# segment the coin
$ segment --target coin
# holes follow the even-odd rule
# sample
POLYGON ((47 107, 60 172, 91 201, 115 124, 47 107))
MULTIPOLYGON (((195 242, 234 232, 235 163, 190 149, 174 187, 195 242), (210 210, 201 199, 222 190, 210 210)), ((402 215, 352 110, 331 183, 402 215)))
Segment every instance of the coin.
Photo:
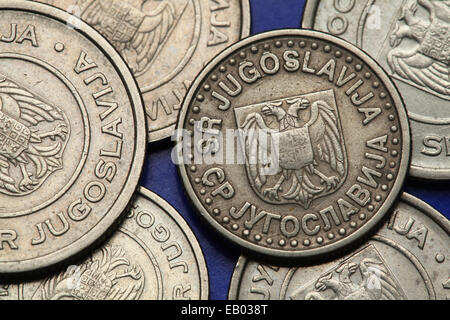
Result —
POLYGON ((450 98, 449 58, 450 34, 450 6, 441 1, 429 0, 397 1, 379 0, 357 1, 353 0, 343 1, 326 0, 322 1, 308 1, 304 14, 303 27, 329 32, 354 44, 368 52, 387 70, 403 97, 411 123, 412 141, 412 156, 410 173, 413 177, 432 179, 450 179, 450 152, 450 114, 448 110, 450 98))
POLYGON ((137 186, 144 160, 146 144, 145 114, 137 86, 124 62, 112 47, 93 29, 82 22, 76 30, 67 26, 70 14, 41 4, 25 1, 1 1, 0 6, 0 131, 0 274, 26 272, 56 264, 86 249, 103 235, 118 219, 128 204, 137 186))
POLYGON ((389 221, 368 241, 355 250, 341 258, 314 266, 280 267, 258 263, 241 256, 234 271, 229 292, 229 299, 236 300, 270 299, 275 300, 320 300, 324 299, 345 300, 398 300, 450 299, 449 263, 450 255, 449 247, 450 222, 438 212, 422 201, 408 194, 404 194, 401 201, 394 209, 389 221))
POLYGON ((286 258, 302 258, 324 254, 340 249, 365 234, 381 220, 399 194, 409 163, 409 128, 403 103, 391 80, 373 60, 357 48, 337 38, 319 32, 296 30, 281 30, 258 35, 244 40, 221 53, 205 68, 192 85, 184 102, 178 125, 181 151, 176 154, 180 173, 188 194, 200 213, 218 232, 238 245, 255 253, 286 258))
POLYGON ((183 98, 195 76, 208 61, 221 51, 242 37, 247 37, 250 32, 250 11, 249 0, 214 1, 206 0, 177 0, 153 1, 93 0, 35 0, 59 7, 79 17, 95 28, 110 41, 128 63, 136 78, 143 95, 148 124, 149 141, 157 141, 171 136, 174 129, 183 98))
POLYGON ((82 262, 70 266, 65 270, 41 280, 15 285, 0 285, 0 299, 41 300, 57 300, 62 299, 91 300, 208 300, 208 275, 203 254, 196 238, 180 214, 164 200, 149 190, 141 188, 121 226, 111 239, 82 262))

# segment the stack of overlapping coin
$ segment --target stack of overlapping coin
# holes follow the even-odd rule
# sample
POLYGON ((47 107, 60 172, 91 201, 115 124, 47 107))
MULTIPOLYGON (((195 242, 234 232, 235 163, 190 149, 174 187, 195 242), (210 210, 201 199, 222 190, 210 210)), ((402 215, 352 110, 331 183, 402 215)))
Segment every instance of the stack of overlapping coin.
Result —
POLYGON ((448 179, 443 143, 446 127, 445 108, 449 99, 448 46, 449 6, 441 1, 416 0, 397 2, 316 1, 308 0, 302 27, 319 30, 275 30, 244 39, 250 32, 250 7, 247 0, 214 1, 192 0, 138 1, 104 0, 9 0, 0 2, 0 275, 2 299, 109 299, 208 299, 208 273, 200 244, 181 215, 160 197, 138 185, 148 144, 174 135, 176 143, 175 161, 188 197, 210 228, 242 254, 230 283, 229 299, 353 300, 378 299, 445 299, 449 288, 449 221, 431 207, 402 191, 406 176, 434 179, 448 179), (433 104, 434 112, 426 112, 422 104, 433 104))
POLYGON ((158 140, 170 135, 184 95, 195 75, 205 63, 223 48, 249 33, 249 2, 233 1, 224 6, 201 0, 140 3, 112 0, 92 1, 42 1, 55 7, 28 1, 1 1, 0 6, 1 23, 0 94, 0 168, 0 273, 5 284, 2 288, 2 298, 45 299, 208 299, 208 276, 203 255, 195 237, 179 214, 163 200, 143 188, 135 194, 145 157, 147 140, 158 140), (34 282, 7 284, 12 279, 21 279, 22 274, 46 276, 34 282), (222 31, 223 24, 217 16, 225 10, 231 13, 232 27, 222 31), (150 122, 147 132, 146 119, 150 122))

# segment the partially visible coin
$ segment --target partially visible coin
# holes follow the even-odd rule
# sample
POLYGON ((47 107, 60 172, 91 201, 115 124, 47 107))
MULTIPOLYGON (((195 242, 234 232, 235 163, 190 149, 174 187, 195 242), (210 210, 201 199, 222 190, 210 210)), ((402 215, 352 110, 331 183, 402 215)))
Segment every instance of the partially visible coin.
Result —
POLYGON ((331 33, 353 43, 373 56, 389 73, 402 95, 411 121, 412 141, 412 158, 410 174, 415 177, 431 179, 450 179, 450 69, 450 6, 447 1, 425 0, 395 1, 383 0, 347 1, 325 0, 308 0, 301 26, 331 33))
POLYGON ((405 193, 393 212, 390 219, 371 239, 349 254, 344 257, 315 266, 286 268, 268 265, 249 260, 241 255, 233 275, 229 292, 229 300, 259 300, 263 299, 280 300, 288 299, 297 300, 320 300, 324 299, 345 300, 363 300, 446 299, 450 299, 450 223, 446 218, 422 201, 405 193))
POLYGON ((0 299, 41 300, 55 300, 64 299, 87 300, 207 300, 209 293, 208 275, 203 254, 196 238, 180 214, 165 201, 155 194, 141 187, 134 201, 131 209, 122 225, 110 240, 88 258, 76 265, 69 266, 66 270, 42 280, 16 285, 0 285, 0 299))
POLYGON ((149 1, 139 0, 35 0, 59 7, 82 19, 95 28, 110 41, 126 61, 133 72, 141 89, 143 95, 147 117, 150 142, 170 137, 174 129, 184 96, 195 76, 207 62, 224 49, 250 33, 250 11, 249 0, 214 1, 206 0, 153 0, 149 1))
POLYGON ((177 129, 183 129, 182 153, 178 154, 179 170, 188 194, 203 217, 221 234, 244 248, 260 254, 288 258, 301 258, 320 255, 341 249, 364 235, 382 219, 399 195, 409 164, 409 126, 402 101, 390 78, 370 57, 349 43, 323 33, 299 30, 280 30, 247 38, 221 53, 202 72, 191 87, 183 106, 177 129))
POLYGON ((88 25, 81 23, 76 30, 66 24, 72 18, 68 13, 33 1, 0 1, 0 274, 30 271, 55 264, 75 255, 97 241, 119 218, 135 192, 143 165, 146 145, 146 127, 144 110, 138 88, 126 65, 110 44, 88 25))

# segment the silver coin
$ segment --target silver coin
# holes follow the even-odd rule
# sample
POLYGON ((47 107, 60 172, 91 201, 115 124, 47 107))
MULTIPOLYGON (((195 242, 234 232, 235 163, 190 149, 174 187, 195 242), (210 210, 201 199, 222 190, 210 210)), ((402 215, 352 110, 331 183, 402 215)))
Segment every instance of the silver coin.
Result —
POLYGON ((75 30, 66 23, 72 18, 69 14, 46 5, 25 1, 0 1, 0 274, 30 271, 55 264, 75 255, 99 239, 118 219, 128 204, 137 186, 144 160, 146 144, 146 127, 144 110, 138 88, 126 65, 111 45, 93 29, 82 22, 75 30))
POLYGON ((450 114, 449 110, 450 102, 450 6, 447 1, 425 0, 404 0, 400 1, 374 0, 357 1, 353 0, 342 1, 332 0, 308 0, 303 19, 303 27, 327 32, 340 37, 362 48, 376 59, 389 73, 403 97, 411 123, 412 139, 412 157, 410 174, 415 177, 431 179, 450 179, 450 114))
POLYGON ((208 300, 209 283, 205 260, 196 238, 180 214, 165 201, 155 194, 141 187, 134 201, 131 209, 118 231, 101 247, 80 263, 69 266, 66 270, 38 281, 9 285, 0 285, 0 299, 23 300, 141 300, 208 300))
POLYGON ((177 154, 180 173, 188 194, 202 216, 220 233, 237 244, 255 253, 286 258, 301 258, 324 254, 343 248, 365 234, 380 221, 398 196, 409 165, 409 127, 403 103, 390 78, 372 59, 353 45, 324 33, 300 30, 280 30, 247 38, 223 52, 212 61, 195 80, 184 102, 178 125, 182 141, 177 145, 183 149, 177 154))
POLYGON ((126 61, 133 72, 142 92, 146 111, 150 141, 160 140, 172 136, 184 96, 195 76, 207 62, 224 49, 250 33, 250 9, 249 0, 214 1, 206 0, 176 0, 152 1, 108 0, 35 0, 59 7, 79 17, 95 28, 110 41, 126 61))
POLYGON ((387 223, 368 241, 342 258, 313 266, 288 268, 262 264, 241 256, 234 272, 229 292, 229 300, 258 300, 262 299, 273 300, 330 300, 363 300, 446 299, 450 299, 450 223, 446 218, 422 201, 405 193, 387 223))

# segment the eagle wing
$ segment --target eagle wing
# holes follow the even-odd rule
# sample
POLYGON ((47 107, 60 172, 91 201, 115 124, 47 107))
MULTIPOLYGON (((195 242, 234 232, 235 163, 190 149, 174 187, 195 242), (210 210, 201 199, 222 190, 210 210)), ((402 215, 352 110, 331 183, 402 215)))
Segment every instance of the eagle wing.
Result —
POLYGON ((381 262, 371 259, 364 259, 361 263, 360 267, 364 278, 366 289, 376 295, 376 297, 382 300, 403 300, 405 297, 402 290, 395 281, 388 270, 384 266, 381 262))
POLYGON ((167 40, 176 23, 176 14, 175 9, 170 2, 162 2, 156 10, 145 17, 140 27, 131 42, 131 46, 136 52, 137 56, 135 57, 139 72, 143 71, 156 57, 159 51, 167 40))
POLYGON ((268 128, 262 116, 258 113, 253 113, 248 115, 244 123, 242 124, 240 133, 242 138, 248 172, 257 189, 261 192, 261 188, 267 183, 267 170, 275 166, 278 156, 272 149, 271 133, 275 131, 268 128))
POLYGON ((96 29, 108 39, 120 52, 129 65, 133 72, 142 72, 147 68, 157 55, 160 49, 167 40, 176 23, 176 11, 172 3, 164 1, 152 12, 148 13, 141 12, 141 8, 136 8, 120 0, 106 1, 100 0, 86 3, 82 8, 83 13, 81 18, 96 29), (124 30, 114 30, 119 26, 120 28, 119 19, 121 23, 126 22, 130 25, 137 28, 137 31, 132 34, 123 34, 124 30), (127 12, 122 12, 123 16, 119 17, 108 17, 108 11, 113 3, 121 11, 127 10, 127 12), (118 36, 117 31, 121 31, 120 36, 118 36))
POLYGON ((450 100, 450 73, 449 66, 443 63, 419 54, 413 55, 415 56, 405 58, 401 57, 391 57, 391 64, 393 71, 401 77, 410 81, 418 85, 429 89, 442 95, 447 96, 450 100))
POLYGON ((16 101, 19 107, 21 122, 30 127, 35 126, 42 122, 53 122, 58 120, 65 121, 65 120, 60 110, 53 106, 45 102, 34 94, 18 85, 14 82, 5 78, 0 78, 0 94, 8 95, 16 101))
MULTIPOLYGON (((36 166, 36 178, 41 178, 50 170, 61 168, 62 164, 60 152, 62 148, 62 141, 47 141, 44 143, 38 135, 36 127, 42 123, 51 123, 58 122, 61 127, 61 138, 64 142, 69 134, 69 124, 59 109, 46 102, 41 98, 27 90, 5 77, 0 77, 0 95, 3 101, 2 110, 8 115, 7 109, 13 110, 18 109, 20 115, 18 121, 27 127, 31 132, 28 148, 20 155, 16 159, 18 162, 27 163, 31 160, 36 166)), ((10 185, 11 180, 7 179, 9 170, 9 163, 7 168, 3 155, 0 159, 0 179, 3 183, 5 188, 12 192, 18 192, 10 185)))
POLYGON ((313 122, 308 124, 311 138, 315 153, 317 154, 319 160, 324 161, 329 164, 334 171, 338 172, 341 177, 345 175, 345 162, 343 146, 343 138, 339 128, 339 119, 338 119, 334 109, 328 105, 325 101, 318 101, 313 104, 313 109, 317 108, 317 116, 313 122))

